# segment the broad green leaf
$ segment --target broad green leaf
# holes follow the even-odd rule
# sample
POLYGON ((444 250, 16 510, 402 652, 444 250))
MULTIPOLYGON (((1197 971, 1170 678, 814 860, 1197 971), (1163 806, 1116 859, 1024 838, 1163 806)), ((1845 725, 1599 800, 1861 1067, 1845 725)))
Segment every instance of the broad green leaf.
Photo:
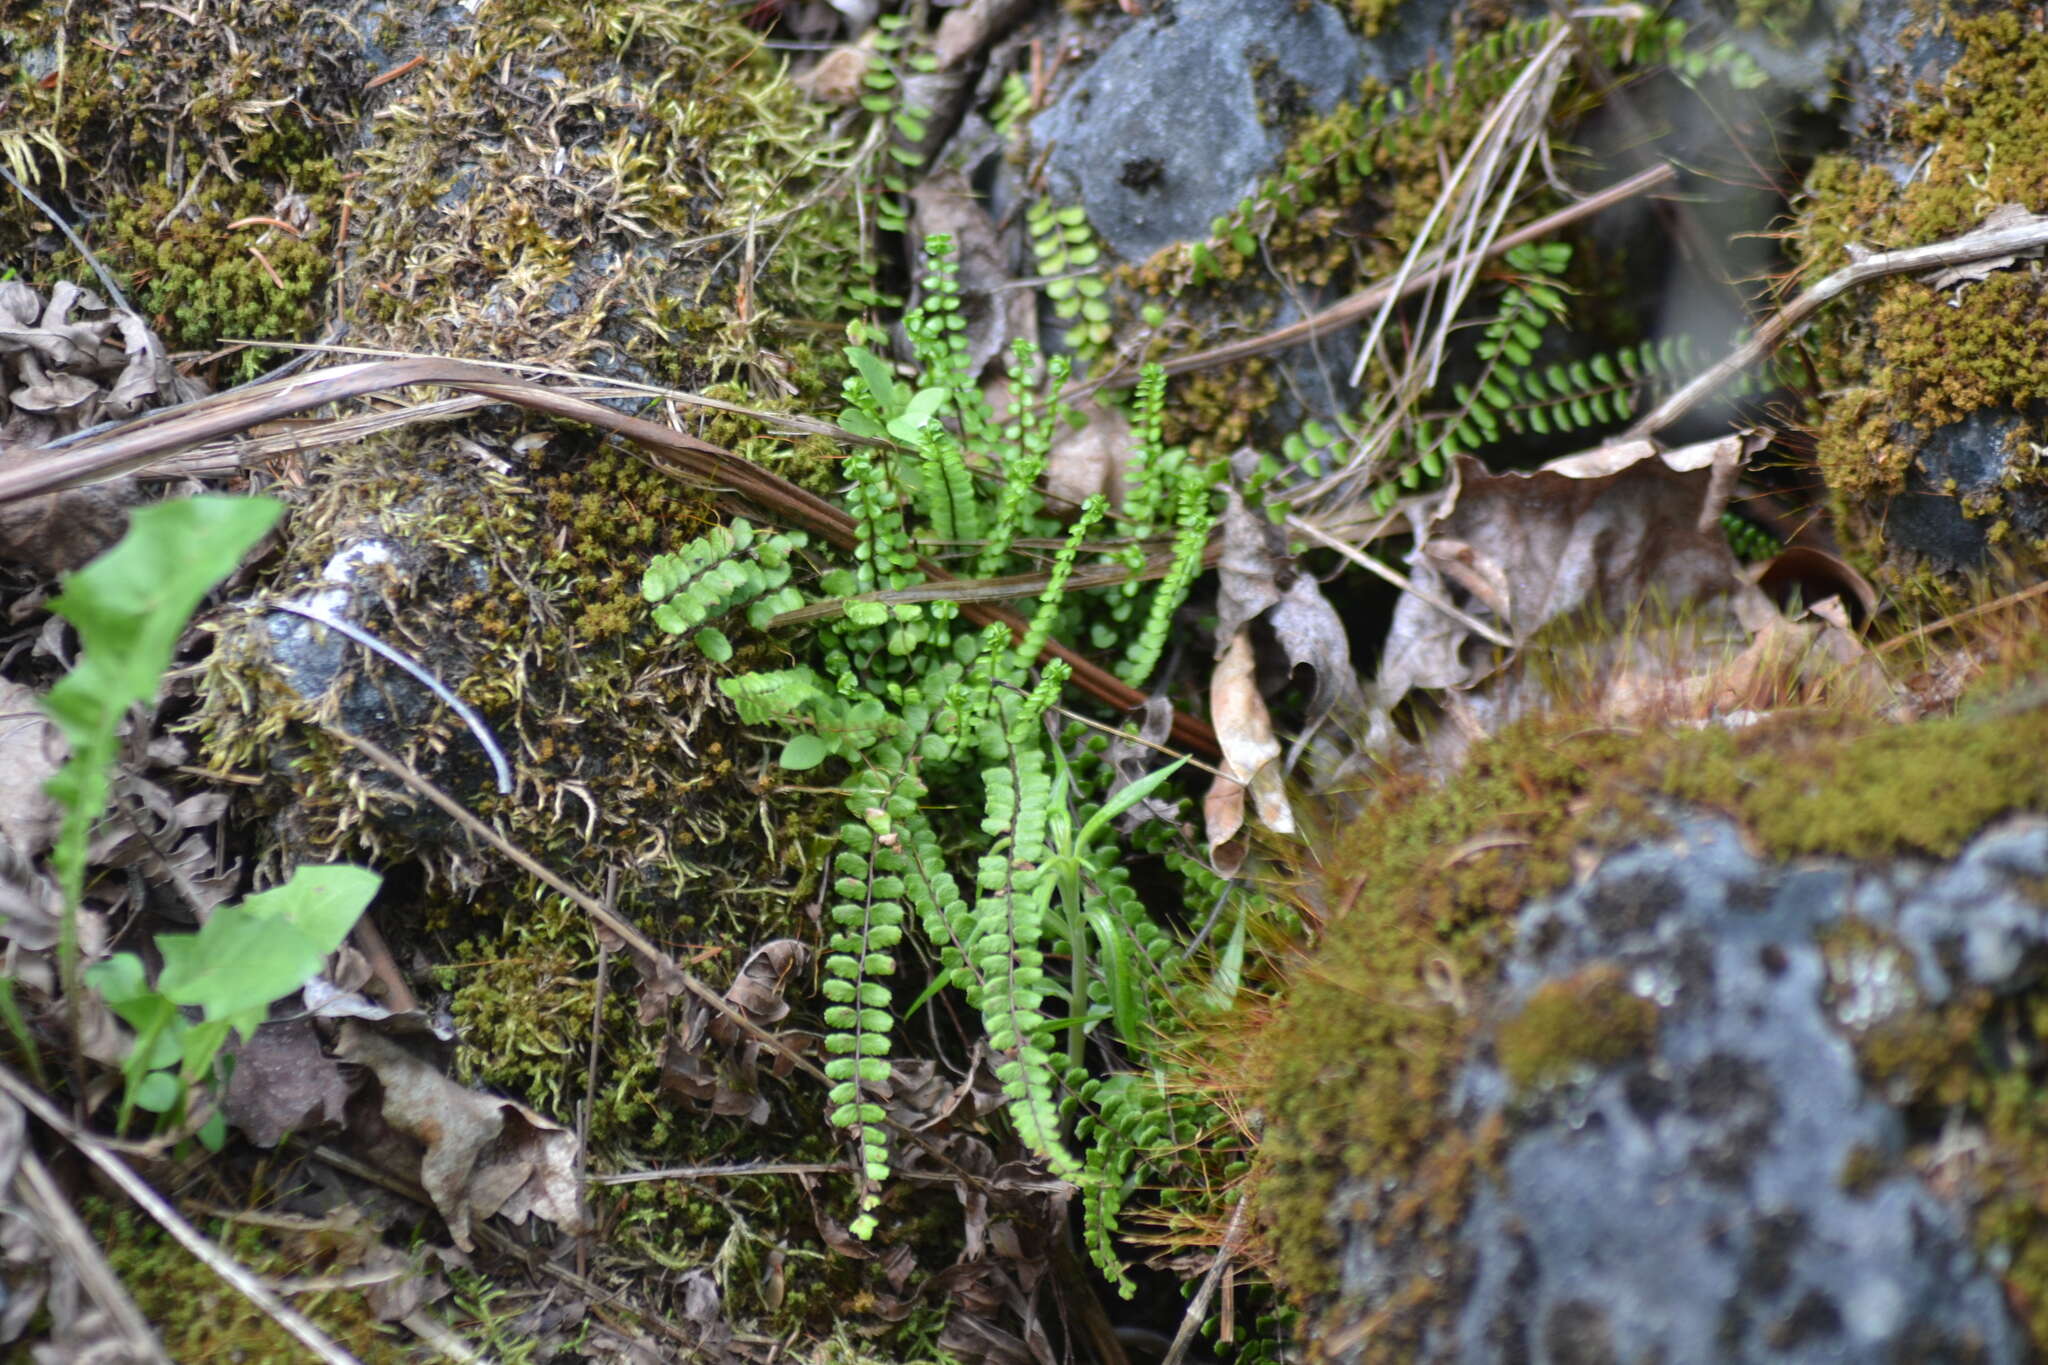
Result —
POLYGON ((934 387, 919 389, 905 404, 901 413, 887 423, 888 434, 904 443, 913 443, 950 395, 948 390, 934 387))
POLYGON ((1080 848, 1085 849, 1106 825, 1144 799, 1178 772, 1189 761, 1185 756, 1166 767, 1145 775, 1118 791, 1082 828, 1078 842, 1080 848))
POLYGON ((218 910, 197 934, 160 937, 156 942, 165 962, 156 989, 175 1004, 199 1006, 209 1021, 231 1021, 246 1038, 273 1003, 295 992, 317 973, 324 958, 338 947, 376 894, 381 878, 366 869, 345 865, 299 867, 287 883, 218 910))
POLYGON ((269 499, 204 494, 137 509, 121 542, 66 580, 51 609, 77 627, 82 651, 77 663, 51 690, 43 706, 71 744, 71 759, 46 783, 46 791, 66 809, 63 830, 53 855, 68 902, 76 902, 82 879, 87 835, 105 804, 112 743, 120 721, 130 707, 152 699, 190 617, 206 594, 232 571, 281 514, 282 505, 269 499))
POLYGON ((829 756, 830 750, 825 740, 818 735, 805 733, 793 736, 785 745, 778 758, 779 766, 791 771, 805 771, 815 767, 829 756))
POLYGON ((886 363, 864 347, 850 346, 843 349, 845 355, 866 384, 870 393, 884 413, 893 413, 901 408, 903 401, 900 388, 886 363))

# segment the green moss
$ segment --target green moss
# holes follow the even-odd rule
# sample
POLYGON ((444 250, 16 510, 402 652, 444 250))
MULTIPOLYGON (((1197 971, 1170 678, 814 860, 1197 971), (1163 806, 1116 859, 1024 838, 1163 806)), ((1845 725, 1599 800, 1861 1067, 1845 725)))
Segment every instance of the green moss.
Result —
MULTIPOLYGON (((88 1198, 80 1207, 100 1249, 173 1360, 239 1362, 243 1365, 297 1365, 307 1358, 306 1348, 148 1219, 127 1208, 88 1198)), ((254 1226, 220 1220, 204 1229, 244 1266, 273 1283, 326 1276, 358 1268, 353 1262, 335 1262, 334 1255, 355 1243, 308 1233, 268 1233, 254 1226)), ((360 1290, 325 1289, 291 1295, 291 1304, 366 1365, 398 1365, 416 1359, 411 1348, 377 1318, 360 1290)))
POLYGON ((1502 1073, 1519 1092, 1564 1079, 1584 1070, 1611 1066, 1647 1052, 1654 1042, 1658 1017, 1656 1004, 1630 991, 1622 971, 1610 964, 1595 964, 1566 979, 1539 986, 1517 1015, 1502 1024, 1496 1038, 1502 1073))
POLYGON ((1455 1225, 1474 1154, 1447 1149, 1439 1111, 1452 1070, 1464 1054, 1475 1021, 1459 984, 1488 980, 1503 948, 1500 926, 1526 898, 1564 884, 1570 874, 1570 850, 1580 826, 1574 805, 1596 773, 1618 760, 1624 742, 1612 734, 1559 735, 1524 726, 1476 749, 1464 772, 1442 786, 1392 775, 1371 796, 1368 814, 1350 823, 1329 858, 1331 903, 1347 907, 1327 928, 1313 969, 1296 980, 1286 1011, 1256 1044, 1268 1082, 1259 1202, 1283 1284, 1311 1294, 1332 1285, 1334 1243, 1325 1216, 1337 1186, 1347 1178, 1392 1179, 1412 1195, 1373 1213, 1374 1236, 1441 1236, 1455 1225))
POLYGON ((1739 737, 1723 750, 1730 768, 1702 776, 1675 764, 1670 787, 1682 796, 1731 778, 1740 785, 1732 807, 1770 850, 1784 856, 1824 852, 1871 859, 1912 852, 1948 857, 1993 819, 2016 810, 2048 810, 2048 769, 2037 758, 2048 749, 2048 711, 2034 710, 2021 715, 1978 720, 1944 719, 1853 734, 1823 732, 1818 736, 1739 737))
MULTIPOLYGON (((1836 509, 1838 529, 1863 566, 1895 586, 1910 582, 1921 566, 1894 552, 1884 534, 1887 511, 1911 474, 1913 454, 1931 430, 1979 410, 2023 411, 2048 397, 2048 357, 2032 342, 2048 315, 2048 282, 2037 272, 2017 268, 1947 291, 1901 276, 1877 283, 1825 318, 1814 334, 1822 387, 1842 392, 1820 414, 1819 462, 1836 509)), ((1813 167, 1798 234, 1803 267, 1814 279, 1847 263, 1851 246, 1879 249, 1926 244, 1969 231, 2001 203, 2048 210, 2048 111, 2037 95, 2048 79, 2048 35, 2036 14, 2016 8, 1972 18, 1943 17, 1943 32, 1963 48, 1939 87, 1920 90, 1880 156, 1830 155, 1813 167), (1904 185, 1878 160, 1899 158, 1917 163, 1904 185)), ((1998 550, 2022 570, 2048 556, 2048 545, 2026 543, 2005 527, 1998 550)), ((1964 513, 1996 527, 2003 501, 1994 493, 1965 501, 1964 513)))

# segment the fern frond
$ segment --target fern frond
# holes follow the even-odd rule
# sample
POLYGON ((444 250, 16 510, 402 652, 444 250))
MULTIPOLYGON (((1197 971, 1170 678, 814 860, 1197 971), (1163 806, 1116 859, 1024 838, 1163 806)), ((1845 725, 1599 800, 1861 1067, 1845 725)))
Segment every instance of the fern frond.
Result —
POLYGON ((1202 559, 1213 523, 1209 480, 1205 473, 1191 467, 1182 470, 1176 505, 1177 532, 1172 566, 1154 590, 1144 627, 1116 668, 1118 677, 1136 687, 1148 679, 1163 655, 1174 618, 1202 566, 1202 559))
POLYGON ((889 1033, 896 1020, 889 998, 889 978, 895 975, 895 949, 903 939, 903 901, 909 892, 899 851, 904 836, 928 835, 918 805, 926 792, 899 749, 884 747, 873 754, 878 764, 857 775, 845 799, 857 818, 840 827, 840 851, 834 855, 832 922, 837 928, 825 944, 825 1078, 830 1082, 831 1124, 854 1132, 862 1164, 862 1211, 851 1226, 855 1237, 872 1235, 879 1185, 889 1178, 889 1135, 882 1127, 888 1113, 867 1089, 889 1082, 889 1033))
POLYGON ((1038 505, 1037 482, 1047 468, 1058 407, 1057 396, 1071 374, 1071 365, 1066 356, 1054 356, 1048 361, 1042 386, 1034 382, 1038 348, 1021 338, 1013 344, 1008 370, 1013 412, 1003 431, 1002 487, 985 546, 977 561, 977 576, 995 577, 1028 513, 1038 505))
POLYGON ((1054 622, 1064 598, 1066 586, 1086 537, 1103 518, 1107 510, 1107 499, 1099 493, 1086 499, 1064 545, 1056 556, 1047 581, 1025 635, 1018 644, 1012 662, 1013 671, 1020 672, 1034 664, 1050 638, 1054 622))
POLYGON ((1083 1170, 1061 1139, 1061 1108, 1054 1092, 1060 1078, 1054 1069, 1052 1029, 1042 1006, 1053 990, 1044 973, 1045 920, 1054 885, 1044 870, 1053 787, 1043 751, 1042 715, 1069 670, 1057 661, 1046 666, 1044 679, 1029 697, 1008 696, 1005 761, 983 772, 987 808, 981 830, 993 841, 979 863, 972 934, 965 951, 981 991, 981 1009, 991 1051, 997 1055, 995 1073, 1010 1101, 1012 1119, 1021 1140, 1058 1175, 1077 1179, 1083 1170))
POLYGON ((694 641, 703 652, 720 663, 731 657, 732 647, 723 633, 705 623, 738 607, 750 604, 749 623, 760 629, 775 614, 801 605, 801 595, 787 586, 792 572, 792 554, 808 542, 802 531, 760 534, 742 517, 727 525, 715 527, 672 553, 656 556, 643 574, 642 596, 655 605, 653 619, 658 628, 675 635, 698 631, 694 641))

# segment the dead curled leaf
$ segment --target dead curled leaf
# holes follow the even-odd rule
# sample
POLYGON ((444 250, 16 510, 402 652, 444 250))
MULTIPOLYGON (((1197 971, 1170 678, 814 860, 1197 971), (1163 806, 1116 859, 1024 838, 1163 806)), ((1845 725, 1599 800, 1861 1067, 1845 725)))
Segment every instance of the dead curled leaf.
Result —
POLYGON ((41 712, 39 695, 31 689, 9 680, 0 679, 0 837, 28 859, 42 856, 52 845, 62 815, 55 801, 46 794, 43 786, 63 762, 67 750, 54 724, 41 712))
POLYGON ((287 1135, 343 1122, 351 1089, 336 1060, 327 1056, 309 1018, 268 1021, 246 1042, 234 1049, 235 1064, 222 1105, 226 1120, 259 1147, 272 1148, 287 1135))
POLYGON ((1275 833, 1293 833, 1295 826, 1279 762, 1281 748, 1273 732, 1271 717, 1257 687, 1255 657, 1248 628, 1235 632, 1212 672, 1210 687, 1211 717, 1222 753, 1225 773, 1214 780, 1204 806, 1212 861, 1234 857, 1241 863, 1242 852, 1234 843, 1243 828, 1243 800, 1248 792, 1256 819, 1275 833))
POLYGON ((1301 733, 1279 771, 1291 773, 1300 755, 1332 716, 1356 717, 1364 711, 1365 699, 1352 664, 1348 633, 1315 577, 1305 571, 1288 551, 1286 531, 1249 506, 1235 487, 1227 488, 1219 571, 1217 645, 1219 657, 1241 629, 1258 621, 1264 628, 1285 664, 1289 679, 1305 667, 1310 673, 1310 695, 1302 720, 1301 733))
POLYGON ((1812 619, 1787 620, 1737 565, 1716 522, 1741 459, 1754 451, 1750 438, 1740 434, 1665 453, 1642 441, 1588 451, 1529 474, 1492 475, 1472 461, 1461 462, 1461 488, 1424 528, 1410 567, 1418 590, 1398 602, 1378 685, 1375 743, 1390 744, 1385 712, 1411 690, 1431 690, 1446 722, 1428 732, 1421 747, 1430 767, 1442 773, 1457 766, 1471 742, 1497 732, 1518 717, 1556 705, 1553 680, 1507 666, 1513 655, 1472 651, 1473 632, 1423 600, 1428 593, 1502 625, 1519 646, 1551 622, 1587 609, 1605 612, 1617 628, 1586 639, 1559 678, 1582 691, 1570 702, 1613 723, 1636 723, 1647 717, 1694 724, 1801 703, 1832 687, 1865 690, 1874 708, 1897 701, 1850 628, 1849 614, 1832 598, 1809 609, 1812 619))
POLYGON ((1736 563, 1714 521, 1724 504, 1732 469, 1743 453, 1743 438, 1736 437, 1664 454, 1644 443, 1594 451, 1527 473, 1492 474, 1474 459, 1459 459, 1459 489, 1423 528, 1408 566, 1416 592, 1405 592, 1397 604, 1377 678, 1378 705, 1389 709, 1412 689, 1469 689, 1506 664, 1493 648, 1475 652, 1473 631, 1423 600, 1430 594, 1496 623, 1520 646, 1551 622, 1588 607, 1621 612, 1655 600, 1673 608, 1726 595, 1738 583, 1736 563))
MULTIPOLYGON (((692 1001, 681 1027, 665 1040, 661 1066, 660 1088, 697 1103, 708 1104, 715 1115, 743 1117, 756 1124, 767 1123, 771 1111, 767 1101, 759 1092, 757 1072, 763 1045, 756 1036, 702 1003, 692 1001), (718 1043, 716 1053, 706 1043, 718 1043)), ((785 1018, 791 1010, 784 996, 789 983, 808 959, 809 951, 799 940, 783 938, 757 946, 737 971, 723 998, 743 1017, 764 1028, 785 1018)), ((775 1054, 774 1075, 785 1075, 790 1065, 785 1054, 775 1054)))
POLYGON ((1086 425, 1056 424, 1044 479, 1045 493, 1055 515, 1075 513, 1087 498, 1102 493, 1114 508, 1121 508, 1131 478, 1129 465, 1135 446, 1129 421, 1122 412, 1089 399, 1077 404, 1074 410, 1086 425))
POLYGON ((1283 532, 1260 513, 1250 508, 1236 487, 1225 487, 1226 505, 1222 520, 1222 541, 1218 567, 1216 658, 1222 658, 1242 628, 1281 600, 1280 575, 1290 571, 1283 532))
POLYGON ((403 1149, 403 1163, 418 1162, 417 1179, 447 1224, 452 1241, 465 1252, 474 1248, 471 1230, 476 1221, 500 1214, 515 1223, 535 1215, 574 1235, 586 1226, 577 1175, 578 1153, 575 1134, 514 1101, 466 1089, 402 1045, 353 1020, 341 1022, 334 1056, 371 1071, 381 1089, 381 1121, 419 1147, 403 1149))
MULTIPOLYGON (((1157 767, 1171 730, 1173 710, 1170 698, 1161 693, 1148 697, 1141 710, 1142 717, 1136 740, 1122 733, 1110 740, 1104 759, 1115 774, 1105 800, 1112 800, 1119 792, 1157 767)), ((1143 799, 1118 818, 1117 827, 1123 833, 1131 833, 1144 824, 1156 820, 1171 823, 1177 819, 1177 802, 1156 794, 1143 799)))

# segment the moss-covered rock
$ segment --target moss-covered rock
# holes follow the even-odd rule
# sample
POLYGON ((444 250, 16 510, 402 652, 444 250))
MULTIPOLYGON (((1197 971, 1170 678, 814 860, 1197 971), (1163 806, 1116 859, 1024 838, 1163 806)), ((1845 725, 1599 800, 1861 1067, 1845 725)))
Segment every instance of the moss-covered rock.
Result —
MULTIPOLYGON (((2048 484, 2039 455, 2048 363, 2036 340, 2048 306, 2048 283, 2025 264, 1946 289, 1903 275, 1883 280, 1837 308, 1818 330, 1822 387, 1833 395, 1819 413, 1818 458, 1846 545, 1876 574, 1900 586, 1983 566, 1996 557, 2025 574, 2048 562, 2048 484)), ((2020 4, 1936 4, 1905 35, 1919 53, 1863 93, 1873 119, 1851 150, 1822 158, 1812 169, 1797 234, 1803 267, 1815 278, 1848 263, 1851 248, 1885 249, 1936 242, 1969 231, 2000 205, 2048 211, 2048 117, 2035 93, 2048 77, 2048 33, 2037 11, 2020 4)))
MULTIPOLYGON (((2027 1074, 1985 1047, 2012 1011, 2038 1008, 2023 936, 2048 929, 2048 902, 2020 865, 1971 840, 2006 816, 2048 810, 2034 755, 2048 750, 2048 713, 2039 710, 2037 630, 2002 635, 2009 662, 1951 718, 1902 727, 1839 711, 1788 713, 1742 729, 1672 727, 1627 732, 1557 714, 1478 745, 1463 771, 1440 785, 1389 773, 1326 865, 1328 902, 1340 907, 1282 1009, 1253 1044, 1267 1124, 1258 1199, 1282 1284, 1328 1314, 1310 1335, 1344 1358, 1416 1361, 1451 1340, 1493 1271, 1475 1271, 1470 1235, 1503 1207, 1488 1191, 1526 1189, 1520 1144, 1608 1084, 1623 1110, 1707 1055, 1681 1040, 1737 966, 1725 938, 1756 933, 1777 890, 1730 893, 1725 926, 1680 943, 1675 916, 1709 883, 1680 868, 1661 878, 1620 874, 1644 845, 1682 861, 1701 846, 1694 811, 1716 811, 1729 857, 1746 841, 1759 887, 1783 887, 1813 914, 1798 948, 1752 943, 1742 964, 1840 1034, 1842 1139, 1826 1164, 1825 1184, 1868 1192, 1896 1176, 1911 1182, 1938 1171, 1943 1106, 1970 1105, 1987 1134, 2013 1128, 2010 1093, 2027 1074), (1889 860, 1948 858, 1975 847, 1951 881, 1949 931, 1908 903, 1884 915, 1806 879, 1812 857, 1863 859, 1869 874, 1829 873, 1838 889, 1860 874, 1908 889, 1924 875, 1889 860), (1556 892, 1601 943, 1567 954, 1559 926, 1525 906, 1556 892), (1982 928, 1968 930, 1970 868, 2009 868, 1985 885, 1982 928), (1661 960, 1615 946, 1662 936, 1673 946, 1661 960), (1877 1110, 1891 1115, 1884 1134, 1850 1131, 1877 1110), (1982 935, 1947 947, 1944 932, 1982 935)), ((1940 1181, 1953 1248, 1994 1247, 1980 1274, 2034 1262, 2035 1182, 2000 1178, 1964 1197, 1940 1181)), ((1738 1328, 1790 1342, 1804 1318, 1790 1300, 1738 1328)), ((2026 1127, 1992 1139, 1997 1170, 2017 1169, 2035 1140, 2026 1127)), ((1501 1328, 1533 1344, 1548 1317, 1501 1328)), ((1731 1039, 1753 1027, 1728 1003, 1731 1039)), ((1764 1213, 1775 1197, 1751 1190, 1742 1197, 1764 1213)), ((1610 1323, 1615 1348, 1641 1339, 1610 1323)), ((1646 1111, 1643 1132, 1671 1137, 1646 1111)))

